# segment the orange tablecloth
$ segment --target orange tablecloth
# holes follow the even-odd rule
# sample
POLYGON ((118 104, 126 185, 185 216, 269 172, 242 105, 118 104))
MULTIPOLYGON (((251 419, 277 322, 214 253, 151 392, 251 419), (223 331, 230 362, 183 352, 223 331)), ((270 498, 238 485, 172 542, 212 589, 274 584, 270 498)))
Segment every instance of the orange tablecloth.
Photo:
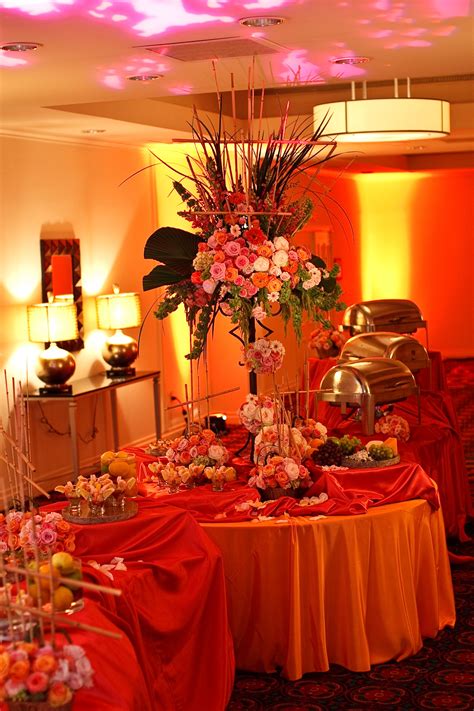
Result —
POLYGON ((422 647, 422 637, 435 637, 439 630, 455 621, 454 601, 441 511, 434 511, 426 501, 414 500, 369 510, 365 516, 341 516, 318 519, 298 518, 257 522, 200 524, 221 550, 224 560, 230 620, 235 646, 237 668, 270 673, 280 667, 285 678, 294 680, 309 672, 326 670, 332 662, 355 671, 368 671, 371 665, 392 659, 401 660, 417 652, 422 647))

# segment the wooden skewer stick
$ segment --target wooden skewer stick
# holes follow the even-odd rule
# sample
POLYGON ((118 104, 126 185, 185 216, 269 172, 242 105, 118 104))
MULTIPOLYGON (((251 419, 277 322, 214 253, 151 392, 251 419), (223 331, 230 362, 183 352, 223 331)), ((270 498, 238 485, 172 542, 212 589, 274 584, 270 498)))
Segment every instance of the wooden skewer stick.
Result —
MULTIPOLYGON (((60 625, 67 625, 79 629, 96 633, 106 637, 117 639, 122 639, 123 635, 94 626, 76 621, 68 617, 62 615, 57 617, 57 620, 60 625)), ((51 619, 51 613, 46 612, 37 608, 24 605, 19 605, 12 603, 10 609, 23 611, 35 617, 39 617, 41 619, 51 619)), ((4 607, 1 603, 0 607, 4 607)))
POLYGON ((185 384, 185 399, 187 415, 188 425, 188 431, 191 432, 191 430, 193 423, 192 415, 193 405, 193 401, 189 400, 188 391, 188 386, 189 385, 185 384))
MULTIPOLYGON (((117 597, 122 596, 122 591, 119 589, 88 582, 84 580, 74 580, 60 576, 54 578, 54 582, 65 583, 70 587, 82 588, 113 595, 117 597)), ((41 573, 37 570, 24 568, 23 567, 7 564, 4 567, 7 572, 16 572, 22 575, 47 580, 51 577, 46 573, 41 573)))
POLYGON ((0 460, 4 462, 9 468, 12 467, 18 475, 23 477, 28 483, 43 495, 49 499, 50 498, 50 494, 38 484, 33 480, 25 474, 17 471, 13 464, 4 456, 0 454, 0 460))
MULTIPOLYGON (((240 390, 239 386, 233 388, 201 397, 196 399, 194 402, 202 402, 208 400, 227 394, 240 390)), ((170 410, 185 406, 189 403, 185 401, 176 405, 169 406, 165 409, 170 410)))

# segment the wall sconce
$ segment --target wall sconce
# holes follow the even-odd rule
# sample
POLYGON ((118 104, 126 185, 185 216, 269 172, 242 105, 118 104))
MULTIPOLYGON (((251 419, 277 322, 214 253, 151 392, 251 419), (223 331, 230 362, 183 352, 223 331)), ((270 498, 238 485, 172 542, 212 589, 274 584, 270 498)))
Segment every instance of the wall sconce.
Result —
POLYGON ((121 329, 137 327, 141 324, 141 307, 138 293, 120 293, 118 286, 114 285, 112 294, 96 296, 96 302, 98 325, 100 329, 109 330, 115 329, 115 333, 106 340, 102 352, 102 356, 107 364, 111 366, 106 372, 109 377, 121 377, 135 374, 135 369, 131 367, 138 354, 138 345, 136 340, 123 333, 121 329))
POLYGON ((33 342, 41 342, 51 344, 39 355, 35 373, 46 385, 40 388, 40 394, 50 394, 72 392, 72 386, 66 383, 74 373, 76 365, 73 355, 62 348, 58 347, 56 342, 69 341, 78 337, 77 313, 75 304, 70 302, 51 302, 27 306, 29 340, 33 342))

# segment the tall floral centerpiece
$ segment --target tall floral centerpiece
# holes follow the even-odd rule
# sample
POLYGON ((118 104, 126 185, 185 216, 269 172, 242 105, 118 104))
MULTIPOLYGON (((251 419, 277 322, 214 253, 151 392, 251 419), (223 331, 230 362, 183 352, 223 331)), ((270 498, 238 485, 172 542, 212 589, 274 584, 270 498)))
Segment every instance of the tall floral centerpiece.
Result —
MULTIPOLYGON (((183 304, 192 336, 192 345, 188 359, 199 359, 217 314, 221 311, 240 331, 245 346, 254 338, 254 321, 279 312, 286 324, 291 321, 298 340, 301 339, 303 313, 313 320, 326 323, 325 312, 340 308, 340 288, 336 281, 338 266, 328 269, 324 261, 297 242, 297 234, 309 218, 313 208, 312 195, 321 203, 323 198, 308 184, 316 185, 315 174, 333 155, 335 144, 319 142, 326 120, 314 130, 307 121, 289 122, 288 111, 282 116, 280 129, 264 139, 261 124, 263 93, 258 107, 254 88, 249 90, 249 110, 247 135, 242 138, 233 115, 232 130, 226 130, 221 109, 217 127, 205 122, 195 113, 192 129, 194 142, 198 149, 196 156, 187 156, 188 170, 185 174, 167 166, 176 173, 173 187, 183 202, 184 208, 179 214, 192 225, 192 232, 164 226, 149 236, 143 255, 160 263, 143 279, 144 290, 167 286, 165 294, 154 315, 162 320, 183 304), (305 174, 312 176, 302 188, 300 180, 305 174)), ((223 103, 218 93, 220 110, 223 103)))

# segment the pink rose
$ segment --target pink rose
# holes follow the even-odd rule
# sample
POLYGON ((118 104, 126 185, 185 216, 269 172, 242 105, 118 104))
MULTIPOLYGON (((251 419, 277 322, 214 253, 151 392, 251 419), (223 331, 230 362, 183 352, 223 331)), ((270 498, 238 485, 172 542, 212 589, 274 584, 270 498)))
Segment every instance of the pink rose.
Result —
POLYGON ((239 269, 243 269, 249 265, 249 258, 242 254, 239 254, 236 258, 234 262, 236 267, 239 269))
POLYGON ((32 694, 38 694, 44 692, 48 688, 49 678, 45 673, 41 672, 34 672, 28 676, 26 680, 26 684, 28 691, 32 694))
MULTIPOLYGON (((217 262, 212 265, 210 271, 211 275, 215 280, 219 281, 223 281, 225 278, 226 268, 225 264, 221 263, 222 262, 217 262)), ((204 288, 205 281, 203 285, 204 288)))
POLYGON ((239 244, 235 241, 231 241, 231 242, 226 243, 223 248, 224 252, 228 255, 232 257, 236 257, 240 254, 241 248, 239 244))

